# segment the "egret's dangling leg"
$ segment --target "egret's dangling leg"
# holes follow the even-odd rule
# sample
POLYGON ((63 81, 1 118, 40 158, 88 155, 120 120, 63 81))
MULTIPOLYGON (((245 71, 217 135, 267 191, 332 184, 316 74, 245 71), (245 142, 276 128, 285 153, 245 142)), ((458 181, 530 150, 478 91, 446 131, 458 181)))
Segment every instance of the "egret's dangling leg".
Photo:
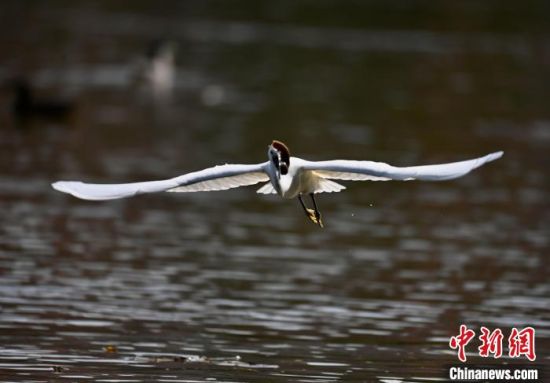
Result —
POLYGON ((315 215, 315 211, 312 209, 308 209, 302 198, 302 194, 298 194, 298 201, 300 201, 300 205, 302 205, 302 208, 306 214, 306 215, 313 223, 317 224, 317 219, 315 215))
POLYGON ((322 228, 323 228, 322 217, 321 219, 321 214, 316 203, 316 201, 314 197, 314 193, 310 193, 310 196, 314 206, 314 210, 315 220, 318 225, 322 228))
POLYGON ((316 212, 312 209, 307 208, 302 198, 302 194, 300 194, 299 193, 298 198, 303 209, 306 215, 313 223, 318 224, 322 227, 322 224, 319 223, 316 212))
POLYGON ((302 198, 302 194, 299 194, 298 197, 300 203, 303 209, 307 216, 311 218, 311 215, 312 209, 308 209, 305 204, 302 198))

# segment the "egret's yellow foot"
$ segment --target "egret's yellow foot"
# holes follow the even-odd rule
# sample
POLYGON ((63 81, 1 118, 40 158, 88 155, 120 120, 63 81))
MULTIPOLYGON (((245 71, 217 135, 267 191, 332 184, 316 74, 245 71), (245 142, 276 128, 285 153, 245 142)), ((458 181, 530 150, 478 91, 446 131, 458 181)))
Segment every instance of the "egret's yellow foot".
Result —
POLYGON ((308 217, 312 222, 318 225, 322 228, 324 227, 322 222, 321 215, 320 213, 316 213, 313 209, 306 209, 308 217))

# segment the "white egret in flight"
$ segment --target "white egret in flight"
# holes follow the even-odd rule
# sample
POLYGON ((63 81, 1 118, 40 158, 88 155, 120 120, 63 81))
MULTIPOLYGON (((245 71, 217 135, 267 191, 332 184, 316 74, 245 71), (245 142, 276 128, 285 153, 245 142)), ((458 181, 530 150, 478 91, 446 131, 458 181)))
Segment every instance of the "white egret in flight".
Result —
POLYGON ((355 181, 418 180, 435 181, 450 180, 464 175, 488 162, 496 160, 503 155, 502 150, 482 157, 453 163, 406 167, 395 167, 382 162, 347 160, 310 161, 291 156, 288 147, 282 142, 274 140, 268 148, 268 161, 256 164, 225 164, 186 174, 170 179, 153 181, 117 184, 93 184, 76 181, 59 181, 52 184, 53 189, 87 200, 108 200, 129 197, 141 194, 165 191, 174 192, 190 192, 223 190, 266 182, 257 192, 261 194, 277 194, 283 198, 290 199, 297 197, 308 218, 317 225, 324 227, 314 194, 326 192, 338 192, 346 188, 333 180, 355 181), (313 204, 313 209, 307 208, 302 198, 309 194, 313 204))

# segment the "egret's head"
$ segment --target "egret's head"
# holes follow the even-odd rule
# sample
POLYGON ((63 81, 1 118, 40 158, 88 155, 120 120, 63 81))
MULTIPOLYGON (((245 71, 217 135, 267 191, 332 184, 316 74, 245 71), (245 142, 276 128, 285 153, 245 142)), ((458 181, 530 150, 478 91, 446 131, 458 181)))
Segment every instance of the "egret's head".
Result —
POLYGON ((271 144, 268 148, 268 158, 273 164, 277 170, 277 176, 284 175, 288 173, 290 162, 290 153, 288 147, 283 143, 281 141, 273 140, 271 144))

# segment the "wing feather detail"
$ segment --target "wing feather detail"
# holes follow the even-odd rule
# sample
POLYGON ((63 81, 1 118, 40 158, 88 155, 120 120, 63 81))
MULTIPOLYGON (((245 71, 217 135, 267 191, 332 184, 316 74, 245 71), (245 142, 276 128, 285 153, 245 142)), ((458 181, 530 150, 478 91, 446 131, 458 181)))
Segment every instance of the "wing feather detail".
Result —
POLYGON ((276 191, 271 183, 272 182, 268 182, 265 184, 257 190, 257 193, 260 194, 276 194, 276 191))
POLYGON ((479 158, 457 162, 432 165, 405 167, 396 167, 382 162, 364 161, 342 160, 323 161, 315 162, 306 161, 303 165, 303 170, 311 170, 323 178, 358 181, 363 180, 383 181, 388 180, 416 180, 439 181, 448 180, 460 177, 481 166, 497 159, 503 155, 502 150, 479 158))
POLYGON ((185 185, 178 186, 167 190, 169 192, 189 192, 212 191, 216 191, 225 190, 238 187, 252 185, 270 180, 265 172, 251 172, 249 173, 245 173, 201 181, 185 185))
POLYGON ((346 187, 328 179, 323 178, 319 178, 317 182, 318 183, 316 188, 313 193, 328 193, 339 192, 345 189, 346 187))
POLYGON ((344 172, 324 170, 314 170, 315 174, 323 178, 328 179, 334 179, 350 181, 387 181, 392 179, 388 177, 382 177, 365 174, 349 172, 344 172))

